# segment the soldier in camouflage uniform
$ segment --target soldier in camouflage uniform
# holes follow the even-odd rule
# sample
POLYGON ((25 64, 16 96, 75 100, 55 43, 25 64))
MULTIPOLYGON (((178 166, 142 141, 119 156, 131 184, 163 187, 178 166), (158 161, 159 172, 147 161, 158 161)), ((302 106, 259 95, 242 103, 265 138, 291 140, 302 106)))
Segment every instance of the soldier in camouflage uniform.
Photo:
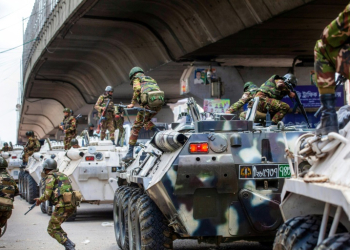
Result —
POLYGON ((4 145, 0 151, 1 152, 6 152, 14 150, 10 147, 9 147, 7 142, 5 142, 4 145))
POLYGON ((46 159, 43 164, 43 170, 47 176, 45 183, 45 190, 43 194, 40 198, 35 198, 37 207, 41 203, 49 200, 55 207, 54 211, 49 222, 47 230, 49 235, 56 240, 61 244, 65 246, 65 249, 70 250, 75 249, 75 244, 67 237, 67 233, 61 228, 61 224, 67 220, 76 211, 76 207, 70 203, 64 203, 63 197, 64 193, 72 193, 73 190, 68 177, 64 174, 57 171, 57 162, 53 159, 46 159))
POLYGON ((26 163, 27 165, 28 159, 34 152, 36 152, 40 151, 41 146, 39 140, 34 136, 34 132, 32 131, 27 131, 26 134, 28 141, 24 149, 24 154, 22 158, 24 166, 26 163))
POLYGON ((101 134, 100 139, 102 140, 105 138, 106 134, 106 130, 108 129, 110 136, 111 141, 115 144, 114 139, 115 141, 114 133, 115 135, 115 120, 114 122, 115 116, 115 110, 113 100, 113 89, 111 86, 107 86, 105 90, 105 94, 101 95, 98 99, 95 105, 95 109, 99 112, 99 117, 103 116, 102 115, 102 113, 106 108, 107 102, 110 100, 107 110, 105 118, 106 118, 102 123, 101 130, 101 134))
POLYGON ((315 70, 320 99, 322 106, 322 112, 320 124, 316 127, 316 135, 325 135, 331 132, 338 132, 338 124, 335 106, 335 74, 336 72, 348 79, 350 79, 350 75, 349 71, 350 67, 350 4, 348 4, 342 13, 324 29, 321 39, 317 41, 314 49, 315 65, 315 70))
MULTIPOLYGON (((242 97, 227 110, 226 113, 231 113, 231 114, 239 110, 243 107, 243 105, 247 103, 252 99, 256 96, 255 95, 259 89, 253 82, 246 82, 244 85, 244 93, 242 97)), ((244 121, 245 117, 246 112, 242 112, 241 114, 240 112, 240 119, 244 121)))
POLYGON ((4 158, 0 157, 0 236, 1 234, 1 228, 3 228, 6 224, 12 213, 14 197, 18 195, 19 191, 15 181, 9 174, 6 169, 8 165, 6 160, 4 158))
POLYGON ((123 123, 124 125, 124 120, 123 111, 120 107, 116 106, 115 109, 115 114, 116 112, 115 119, 115 128, 119 130, 118 138, 116 146, 123 146, 121 145, 120 145, 120 141, 124 132, 123 123))
POLYGON ((65 150, 67 150, 71 148, 71 146, 70 141, 74 138, 76 137, 76 132, 77 134, 76 127, 77 127, 76 120, 71 114, 72 114, 72 110, 68 108, 63 109, 64 117, 63 121, 59 127, 65 134, 64 142, 65 150))
POLYGON ((267 107, 269 108, 269 112, 273 114, 272 120, 272 124, 275 125, 280 121, 281 121, 286 114, 289 110, 289 105, 281 101, 282 98, 287 95, 291 98, 295 98, 295 93, 290 91, 285 84, 283 80, 291 75, 295 81, 294 84, 296 84, 296 80, 295 76, 291 74, 288 74, 283 77, 276 75, 271 76, 264 84, 262 84, 259 90, 256 95, 256 97, 260 97, 260 100, 257 109, 259 111, 262 113, 267 113, 267 107))
POLYGON ((157 111, 154 113, 139 111, 137 114, 137 116, 132 128, 131 134, 129 140, 129 150, 127 154, 123 159, 123 161, 129 161, 133 159, 133 150, 138 138, 139 132, 143 126, 147 130, 157 130, 155 126, 151 121, 151 120, 161 109, 164 102, 164 93, 160 91, 160 89, 156 81, 152 78, 144 75, 144 71, 139 67, 135 67, 130 70, 129 77, 131 81, 130 83, 133 87, 133 95, 131 103, 126 107, 133 108, 137 101, 140 106, 153 111, 157 111), (150 97, 155 93, 155 97, 150 97), (160 96, 156 96, 158 92, 160 96), (157 101, 157 105, 153 105, 156 103, 157 101))

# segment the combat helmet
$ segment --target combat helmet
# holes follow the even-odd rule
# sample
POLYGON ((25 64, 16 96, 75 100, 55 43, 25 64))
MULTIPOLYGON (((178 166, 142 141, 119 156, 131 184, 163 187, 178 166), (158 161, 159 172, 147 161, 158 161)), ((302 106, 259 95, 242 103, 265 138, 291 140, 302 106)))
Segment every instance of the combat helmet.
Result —
POLYGON ((283 80, 286 82, 290 82, 294 87, 296 86, 298 81, 294 74, 288 73, 287 74, 283 76, 283 80))
POLYGON ((70 114, 71 112, 72 114, 72 110, 69 108, 64 108, 63 111, 63 113, 66 112, 70 114))
POLYGON ((54 159, 48 158, 50 159, 46 159, 42 165, 43 169, 56 170, 57 168, 57 163, 54 159))
POLYGON ((8 146, 8 143, 6 142, 2 145, 7 146, 8 146))
POLYGON ((130 72, 129 75, 129 77, 130 81, 135 73, 140 73, 138 72, 143 73, 144 73, 143 69, 139 67, 133 67, 130 72))
POLYGON ((245 92, 252 87, 253 84, 255 88, 257 86, 252 82, 246 82, 244 85, 244 92, 245 92))
POLYGON ((3 168, 7 168, 8 166, 8 164, 6 160, 2 157, 0 157, 0 169, 3 168))
POLYGON ((106 92, 111 92, 109 91, 114 92, 114 90, 112 86, 107 86, 105 89, 106 92))
POLYGON ((78 145, 79 145, 78 140, 74 138, 73 138, 70 143, 71 146, 78 145))

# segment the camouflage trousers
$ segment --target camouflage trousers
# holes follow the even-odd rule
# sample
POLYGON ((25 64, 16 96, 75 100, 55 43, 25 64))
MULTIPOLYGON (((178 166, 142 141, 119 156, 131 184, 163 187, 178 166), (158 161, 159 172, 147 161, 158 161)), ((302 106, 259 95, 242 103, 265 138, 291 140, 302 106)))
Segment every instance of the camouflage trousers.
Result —
POLYGON ((48 225, 47 231, 50 236, 55 239, 61 244, 63 244, 67 239, 67 233, 61 228, 61 224, 67 220, 75 211, 76 209, 77 208, 70 205, 69 206, 63 207, 56 207, 52 215, 48 225))
POLYGON ((28 160, 30 156, 35 152, 33 151, 25 151, 22 158, 23 163, 28 163, 28 160))
POLYGON ((108 129, 110 136, 110 140, 114 140, 115 128, 115 117, 114 119, 113 115, 107 114, 107 119, 102 122, 101 131, 100 137, 102 141, 105 138, 106 134, 106 130, 108 129))
POLYGON ((153 111, 156 111, 156 113, 152 113, 141 111, 138 112, 136 118, 135 122, 134 122, 129 140, 129 145, 135 145, 137 141, 139 133, 139 132, 143 126, 146 130, 151 130, 155 125, 151 120, 161 109, 161 107, 152 108, 152 109, 146 107, 146 109, 149 109, 153 111))
POLYGON ((317 40, 314 50, 315 66, 315 70, 317 82, 317 86, 319 89, 320 94, 335 93, 335 74, 336 72, 344 76, 345 78, 349 79, 350 63, 350 44, 345 44, 340 47, 334 48, 329 45, 325 45, 321 40, 317 40))
POLYGON ((7 221, 11 216, 12 212, 12 206, 0 206, 0 235, 1 233, 1 228, 4 227, 7 221))
POLYGON ((71 140, 75 138, 76 136, 76 134, 66 134, 64 140, 64 149, 67 150, 71 148, 71 143, 70 145, 71 140))
POLYGON ((114 128, 119 130, 118 139, 119 140, 120 140, 124 131, 123 125, 124 123, 124 117, 119 115, 116 115, 115 122, 114 126, 116 127, 114 128))
POLYGON ((290 108, 288 104, 279 100, 268 97, 263 93, 262 92, 258 92, 256 96, 256 97, 260 97, 260 100, 257 109, 259 111, 266 114, 267 112, 267 106, 269 109, 269 113, 270 113, 272 117, 271 121, 275 123, 277 123, 282 120, 289 110, 290 108))

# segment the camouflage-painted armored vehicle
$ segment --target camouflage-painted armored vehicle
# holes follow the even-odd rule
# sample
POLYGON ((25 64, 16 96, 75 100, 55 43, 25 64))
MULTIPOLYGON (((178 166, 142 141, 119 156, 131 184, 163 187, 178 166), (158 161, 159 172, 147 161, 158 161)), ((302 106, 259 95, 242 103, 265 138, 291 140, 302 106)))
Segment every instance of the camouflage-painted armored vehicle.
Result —
MULTIPOLYGON (((121 249, 171 249, 173 239, 196 239, 200 242, 205 242, 217 244, 241 240, 257 241, 271 244, 279 227, 283 222, 279 208, 280 196, 285 178, 291 177, 288 161, 292 161, 290 149, 298 137, 306 132, 301 129, 272 126, 268 127, 253 127, 254 114, 247 120, 230 120, 231 116, 227 114, 216 115, 216 120, 211 119, 205 120, 205 116, 198 112, 194 100, 190 97, 188 105, 193 120, 194 130, 186 133, 180 133, 174 130, 158 132, 137 155, 131 165, 127 164, 116 173, 117 178, 110 179, 116 186, 113 210, 116 240, 121 249), (148 155, 141 163, 139 157, 144 153, 148 155), (287 151, 288 158, 283 157, 287 151)), ((255 104, 250 112, 256 110, 255 104)))
POLYGON ((280 207, 285 222, 278 230, 274 244, 274 250, 286 249, 295 250, 293 249, 303 250, 307 249, 326 250, 341 250, 350 249, 350 147, 350 122, 338 133, 331 132, 326 136, 320 137, 310 133, 302 135, 297 141, 295 147, 295 165, 304 166, 302 171, 295 167, 296 177, 286 180, 281 196, 282 200, 280 207))

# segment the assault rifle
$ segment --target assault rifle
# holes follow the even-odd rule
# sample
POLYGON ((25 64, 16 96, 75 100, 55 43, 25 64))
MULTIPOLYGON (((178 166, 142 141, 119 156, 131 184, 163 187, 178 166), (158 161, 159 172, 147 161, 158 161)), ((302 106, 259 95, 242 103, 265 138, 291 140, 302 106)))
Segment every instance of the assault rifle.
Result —
MULTIPOLYGON (((65 129, 66 130, 67 129, 65 124, 63 123, 65 122, 61 122, 61 124, 62 128, 63 127, 62 132, 63 134, 65 129)), ((81 113, 80 115, 79 113, 75 118, 76 120, 82 117, 81 113)))
POLYGON ((123 105, 122 103, 115 106, 122 108, 124 110, 127 117, 131 125, 131 123, 127 110, 127 109, 132 110, 142 111, 152 113, 156 113, 156 111, 153 111, 148 109, 136 107, 130 108, 127 107, 127 105, 123 105))
POLYGON ((24 215, 28 214, 33 208, 34 210, 35 205, 36 207, 36 202, 35 202, 24 215))
POLYGON ((295 93, 295 101, 291 98, 294 103, 295 103, 293 109, 293 113, 295 112, 298 107, 304 117, 307 123, 309 128, 311 128, 311 126, 305 110, 303 104, 301 102, 299 97, 297 93, 294 89, 293 84, 291 82, 284 80, 286 81, 284 81, 286 85, 290 91, 295 93))
POLYGON ((99 134, 102 126, 103 121, 106 120, 106 116, 108 107, 111 100, 112 99, 108 99, 107 103, 104 110, 103 111, 100 118, 98 122, 98 127, 97 125, 96 133, 99 134))
MULTIPOLYGON (((335 91, 341 84, 342 83, 343 83, 347 80, 344 76, 340 75, 339 75, 336 81, 335 91)), ((314 117, 318 117, 319 113, 323 110, 323 106, 321 106, 314 115, 314 117)))

